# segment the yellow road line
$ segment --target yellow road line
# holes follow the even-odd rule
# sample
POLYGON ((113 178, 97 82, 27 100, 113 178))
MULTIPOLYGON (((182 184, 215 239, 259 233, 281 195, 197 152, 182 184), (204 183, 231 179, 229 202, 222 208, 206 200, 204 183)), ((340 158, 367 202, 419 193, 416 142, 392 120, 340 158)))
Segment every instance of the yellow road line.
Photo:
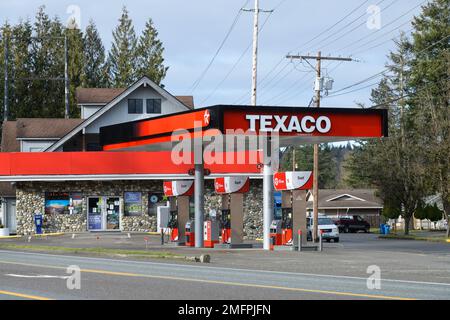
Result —
POLYGON ((52 300, 52 299, 44 297, 39 296, 31 295, 8 291, 0 290, 0 295, 8 295, 18 297, 35 300, 52 300))
MULTIPOLYGON (((214 284, 234 286, 258 288, 282 290, 288 291, 334 295, 365 298, 377 299, 400 300, 416 300, 416 299, 393 296, 364 294, 361 294, 346 292, 310 289, 296 288, 266 285, 250 284, 227 281, 211 280, 188 278, 168 276, 156 276, 144 274, 130 273, 103 270, 91 269, 81 269, 80 272, 128 277, 136 277, 168 280, 185 281, 214 284)), ((0 263, 11 264, 57 269, 66 269, 65 267, 51 266, 13 262, 8 262, 2 261, 0 263)))

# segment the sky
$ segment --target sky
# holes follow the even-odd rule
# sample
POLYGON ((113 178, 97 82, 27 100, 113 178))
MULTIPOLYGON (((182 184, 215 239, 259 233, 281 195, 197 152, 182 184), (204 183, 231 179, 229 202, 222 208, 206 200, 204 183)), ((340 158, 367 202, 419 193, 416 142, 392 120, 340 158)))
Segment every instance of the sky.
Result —
MULTIPOLYGON (((370 106, 370 91, 381 78, 376 78, 345 90, 340 90, 380 72, 385 68, 388 52, 396 47, 392 39, 399 37, 401 30, 409 33, 413 16, 421 13, 420 5, 428 2, 421 0, 314 0, 260 0, 260 8, 264 10, 275 10, 271 13, 261 12, 259 17, 260 27, 258 54, 258 96, 257 101, 259 105, 297 106, 308 106, 314 93, 315 70, 304 61, 285 59, 286 54, 315 55, 320 49, 324 56, 351 57, 357 61, 343 63, 323 61, 323 76, 334 80, 333 89, 322 101, 322 107, 353 107, 360 103, 370 106)), ((112 31, 117 25, 124 4, 128 10, 136 31, 139 35, 150 17, 153 21, 165 48, 165 64, 170 68, 163 83, 168 91, 175 95, 193 95, 197 107, 219 104, 250 104, 251 94, 253 13, 240 11, 243 7, 251 9, 254 5, 254 0, 130 0, 126 1, 78 0, 0 0, 0 23, 7 21, 14 23, 27 18, 33 20, 39 6, 45 5, 47 14, 58 17, 63 21, 67 21, 73 12, 80 18, 81 28, 85 28, 90 19, 94 20, 107 50, 111 47, 112 31), (197 81, 215 54, 237 16, 237 21, 219 53, 200 82, 197 81)))

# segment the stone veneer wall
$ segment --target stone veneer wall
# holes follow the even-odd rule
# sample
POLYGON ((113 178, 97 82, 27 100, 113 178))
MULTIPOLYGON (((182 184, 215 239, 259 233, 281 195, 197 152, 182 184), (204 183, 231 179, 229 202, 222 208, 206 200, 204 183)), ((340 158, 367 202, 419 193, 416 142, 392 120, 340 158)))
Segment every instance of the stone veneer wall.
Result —
MULTIPOLYGON (((43 229, 44 233, 57 232, 80 232, 87 231, 87 197, 96 196, 108 196, 121 198, 121 207, 124 208, 123 197, 125 191, 154 192, 162 192, 162 181, 73 181, 69 182, 23 182, 17 183, 16 195, 17 199, 16 209, 17 221, 17 234, 32 234, 35 232, 34 221, 34 212, 44 213, 45 192, 80 192, 83 194, 82 213, 73 215, 61 214, 44 214, 43 229)), ((156 216, 150 216, 145 212, 141 216, 125 216, 121 215, 120 224, 121 229, 125 231, 138 231, 143 232, 156 231, 156 216)), ((145 211, 148 206, 148 197, 143 195, 142 198, 142 205, 145 211)))
MULTIPOLYGON (((250 192, 244 195, 244 239, 248 239, 252 240, 263 237, 263 222, 262 205, 263 201, 262 186, 262 179, 251 180, 250 185, 250 192)), ((210 210, 214 209, 219 215, 221 211, 221 196, 214 193, 214 188, 212 180, 207 180, 205 184, 205 214, 208 214, 210 210)))
MULTIPOLYGON (((45 233, 56 232, 82 232, 87 231, 87 197, 94 196, 115 196, 121 198, 121 207, 124 208, 123 197, 125 191, 133 191, 146 193, 151 192, 162 192, 162 181, 71 181, 69 182, 23 182, 17 183, 16 195, 17 199, 16 209, 18 234, 31 234, 35 233, 34 220, 34 213, 38 212, 43 213, 45 202, 45 192, 81 192, 83 196, 82 213, 74 215, 58 214, 44 215, 43 229, 45 233)), ((262 180, 251 180, 250 192, 244 196, 244 238, 249 239, 262 238, 262 180)), ((121 215, 120 226, 123 231, 136 231, 141 232, 156 231, 156 216, 150 216, 145 212, 140 216, 125 216, 121 215)), ((220 196, 214 194, 213 180, 207 180, 205 184, 205 214, 214 208, 218 214, 221 208, 220 196)), ((142 195, 142 205, 145 210, 148 206, 148 196, 142 195)))

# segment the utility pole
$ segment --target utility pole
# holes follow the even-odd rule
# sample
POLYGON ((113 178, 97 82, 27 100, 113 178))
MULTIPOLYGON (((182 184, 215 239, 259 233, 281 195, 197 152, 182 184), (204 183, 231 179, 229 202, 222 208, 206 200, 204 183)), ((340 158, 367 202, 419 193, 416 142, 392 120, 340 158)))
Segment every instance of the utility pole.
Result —
POLYGON ((4 121, 8 121, 9 108, 8 103, 8 98, 9 100, 8 94, 8 90, 9 86, 8 81, 9 83, 8 74, 8 68, 9 52, 8 37, 4 34, 3 38, 4 44, 4 96, 4 121))
POLYGON ((65 117, 67 120, 70 116, 69 97, 69 85, 68 64, 68 48, 67 29, 64 38, 64 48, 65 54, 64 58, 65 62, 65 72, 64 76, 65 90, 65 117))
MULTIPOLYGON (((334 57, 323 57, 320 50, 316 56, 303 55, 289 55, 285 58, 292 59, 296 59, 305 60, 309 64, 310 59, 316 60, 316 67, 309 65, 315 69, 317 75, 315 84, 316 98, 315 96, 316 103, 316 107, 320 108, 322 85, 321 63, 323 60, 340 61, 354 61, 350 58, 334 57)), ((316 242, 318 241, 318 210, 319 190, 318 186, 319 168, 319 145, 314 143, 313 168, 313 219, 314 223, 313 228, 313 241, 316 242)))
POLYGON ((254 16, 253 39, 253 44, 252 67, 252 93, 251 104, 256 107, 257 101, 257 65, 258 45, 259 11, 259 0, 255 0, 254 16))
MULTIPOLYGON (((263 248, 266 250, 270 250, 270 225, 273 218, 273 173, 271 164, 269 159, 272 154, 272 148, 271 137, 267 136, 266 149, 265 155, 268 159, 264 159, 263 178, 263 248)), ((257 66, 259 21, 259 13, 262 12, 270 13, 274 10, 263 10, 259 9, 259 0, 255 0, 254 9, 241 9, 242 11, 249 12, 254 12, 253 39, 252 77, 251 106, 257 106, 257 66)))
POLYGON ((257 78, 258 56, 258 48, 259 26, 259 12, 268 13, 272 13, 274 10, 265 10, 259 9, 259 0, 255 0, 254 7, 253 9, 241 9, 242 11, 247 12, 254 12, 253 31, 253 44, 252 67, 252 78, 251 105, 256 106, 257 104, 257 78))

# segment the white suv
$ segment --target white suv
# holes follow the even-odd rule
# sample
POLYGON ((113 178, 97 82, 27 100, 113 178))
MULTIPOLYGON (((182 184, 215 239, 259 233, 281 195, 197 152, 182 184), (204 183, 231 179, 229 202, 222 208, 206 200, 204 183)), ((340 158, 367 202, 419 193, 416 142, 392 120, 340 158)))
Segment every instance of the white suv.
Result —
MULTIPOLYGON (((339 230, 338 228, 331 219, 323 215, 319 215, 318 222, 319 220, 319 224, 318 226, 319 232, 322 232, 322 236, 323 240, 329 242, 332 240, 335 242, 339 242, 339 230)), ((312 242, 312 230, 313 218, 307 218, 308 234, 308 240, 312 242)))

